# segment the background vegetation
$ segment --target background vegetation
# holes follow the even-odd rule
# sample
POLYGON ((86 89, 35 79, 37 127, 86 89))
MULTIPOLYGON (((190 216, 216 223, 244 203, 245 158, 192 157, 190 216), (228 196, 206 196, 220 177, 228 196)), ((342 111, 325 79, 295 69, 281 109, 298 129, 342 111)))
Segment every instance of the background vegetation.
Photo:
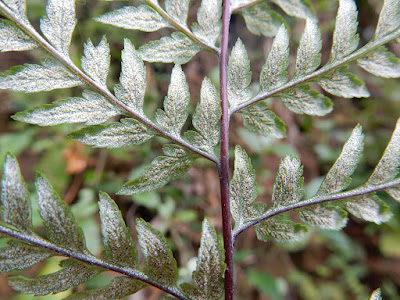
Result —
MULTIPOLYGON (((154 140, 137 147, 122 150, 92 149, 65 137, 78 125, 64 125, 40 128, 36 126, 12 121, 11 115, 39 104, 78 95, 78 90, 66 89, 43 93, 29 94, 0 91, 0 169, 7 151, 17 155, 25 180, 32 183, 35 169, 43 172, 68 204, 72 205, 73 212, 86 232, 88 245, 94 254, 99 254, 100 232, 97 220, 97 195, 99 190, 108 192, 118 204, 129 227, 134 231, 133 220, 140 216, 167 235, 176 252, 178 264, 196 267, 193 258, 197 253, 202 221, 205 215, 209 216, 213 225, 220 231, 218 174, 213 166, 204 160, 196 164, 182 180, 172 182, 157 191, 128 197, 115 195, 116 190, 125 182, 139 172, 138 165, 148 165, 161 151, 161 141, 154 140)), ((388 198, 389 204, 395 216, 390 222, 381 226, 364 222, 353 217, 343 231, 312 231, 305 242, 291 246, 258 242, 252 230, 240 236, 236 244, 238 299, 246 300, 267 299, 279 300, 288 299, 324 300, 367 299, 372 290, 382 286, 384 300, 400 300, 400 204, 388 198)), ((353 72, 366 81, 372 98, 348 100, 332 96, 336 109, 326 117, 311 117, 292 113, 278 102, 274 103, 274 111, 287 125, 287 138, 277 142, 241 130, 239 116, 235 115, 232 121, 232 144, 244 144, 258 173, 258 187, 264 197, 270 197, 280 158, 289 153, 297 153, 302 161, 308 194, 314 192, 337 157, 343 144, 356 124, 361 123, 366 138, 364 156, 354 176, 353 186, 366 180, 380 157, 389 139, 400 112, 400 81, 375 77, 357 68, 353 72)), ((124 37, 129 37, 136 45, 161 37, 160 32, 142 34, 97 23, 92 18, 125 5, 124 1, 110 1, 82 0, 77 2, 78 26, 73 38, 71 54, 79 63, 83 42, 90 37, 96 45, 105 34, 110 44, 112 60, 118 62, 124 37)), ((253 57, 253 77, 258 78, 265 52, 269 49, 272 39, 252 35, 247 31, 242 18, 235 15, 232 20, 232 43, 239 35, 253 57)), ((172 64, 147 64, 149 86, 144 107, 154 112, 166 94, 172 64)), ((200 53, 184 67, 193 100, 191 110, 198 98, 202 78, 216 73, 217 60, 212 54, 200 53)), ((314 0, 323 39, 323 63, 328 59, 337 1, 314 0)), ((361 45, 373 35, 381 4, 380 0, 358 0, 361 45)), ((0 72, 38 57, 37 51, 15 53, 3 53, 0 57, 0 72)), ((40 264, 22 273, 28 275, 49 273, 59 268, 57 259, 51 259, 44 264, 40 264)), ((28 15, 36 27, 44 11, 43 0, 31 0, 28 15)), ((16 295, 8 286, 4 276, 0 275, 0 299, 32 299, 29 295, 16 295)), ((298 43, 305 21, 288 17, 287 21, 291 25, 294 41, 298 43)), ((159 299, 160 291, 147 287, 130 299, 159 299)), ((102 274, 86 284, 94 287, 111 279, 102 274)), ((118 79, 120 63, 114 63, 110 78, 118 79)), ((400 44, 390 44, 391 51, 400 56, 400 44)), ((192 270, 181 270, 181 278, 189 278, 192 270)), ((41 297, 45 299, 62 298, 65 294, 41 297)), ((199 5, 196 1, 192 1, 191 6, 199 5)))

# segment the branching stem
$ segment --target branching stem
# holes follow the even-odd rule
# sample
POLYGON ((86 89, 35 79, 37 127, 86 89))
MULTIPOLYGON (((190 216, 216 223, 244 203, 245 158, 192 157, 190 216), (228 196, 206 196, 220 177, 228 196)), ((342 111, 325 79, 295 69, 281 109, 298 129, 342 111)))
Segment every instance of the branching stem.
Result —
POLYGON ((225 300, 234 300, 234 250, 232 240, 232 223, 230 211, 229 186, 229 109, 228 95, 227 78, 228 59, 229 55, 228 50, 229 31, 230 19, 230 0, 223 0, 222 25, 221 51, 220 54, 220 84, 221 106, 222 115, 221 116, 221 136, 219 173, 221 196, 222 224, 223 226, 223 235, 225 254, 226 271, 225 274, 225 300))

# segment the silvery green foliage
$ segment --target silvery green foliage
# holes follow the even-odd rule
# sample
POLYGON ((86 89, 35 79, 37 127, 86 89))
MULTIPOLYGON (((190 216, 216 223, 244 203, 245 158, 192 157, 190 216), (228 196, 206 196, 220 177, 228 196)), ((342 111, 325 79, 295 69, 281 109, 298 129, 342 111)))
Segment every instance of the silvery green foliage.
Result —
POLYGON ((270 241, 275 241, 279 243, 293 243, 301 241, 307 233, 307 227, 301 224, 298 224, 286 219, 283 217, 278 216, 262 222, 256 225, 255 226, 256 234, 258 239, 265 242, 270 241))
POLYGON ((88 41, 84 46, 84 55, 81 60, 82 67, 85 72, 92 77, 92 79, 102 85, 106 85, 107 76, 109 71, 110 59, 110 51, 109 46, 105 37, 103 38, 97 47, 95 47, 90 39, 88 41))
POLYGON ((382 7, 377 27, 375 33, 375 39, 378 39, 398 29, 400 25, 400 1, 396 0, 385 0, 382 7))
POLYGON ((30 50, 38 47, 37 42, 27 35, 13 23, 7 20, 0 19, 0 52, 13 51, 21 51, 30 50))
POLYGON ((376 289, 371 295, 370 299, 368 300, 382 300, 381 294, 381 290, 380 289, 376 289))
POLYGON ((370 53, 365 57, 361 58, 357 61, 358 65, 370 73, 377 76, 389 78, 395 78, 400 77, 400 61, 393 53, 389 52, 385 46, 381 46, 374 51, 370 53))
POLYGON ((26 0, 2 0, 6 6, 7 6, 20 18, 22 22, 25 22, 26 20, 26 0))
POLYGON ((189 4, 190 0, 166 0, 165 3, 165 9, 168 14, 173 18, 177 20, 182 24, 186 24, 188 15, 189 4))
POLYGON ((0 75, 0 89, 9 89, 15 91, 33 92, 48 91, 61 88, 69 88, 83 84, 78 76, 70 71, 54 60, 50 59, 42 59, 41 65, 31 64, 27 64, 20 66, 13 67, 9 70, 1 74, 0 75))
POLYGON ((202 40, 206 41, 208 44, 213 45, 215 44, 220 34, 221 28, 222 3, 222 0, 202 0, 201 5, 198 11, 197 15, 197 19, 198 23, 193 24, 192 27, 193 33, 202 40))

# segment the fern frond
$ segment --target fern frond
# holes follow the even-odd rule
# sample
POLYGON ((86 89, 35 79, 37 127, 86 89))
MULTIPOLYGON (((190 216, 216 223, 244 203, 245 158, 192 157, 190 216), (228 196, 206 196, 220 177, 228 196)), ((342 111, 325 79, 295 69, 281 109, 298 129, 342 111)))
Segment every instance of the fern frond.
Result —
POLYGON ((34 49, 39 46, 37 42, 26 34, 19 28, 13 23, 9 21, 4 19, 0 19, 0 52, 15 51, 24 51, 34 49))

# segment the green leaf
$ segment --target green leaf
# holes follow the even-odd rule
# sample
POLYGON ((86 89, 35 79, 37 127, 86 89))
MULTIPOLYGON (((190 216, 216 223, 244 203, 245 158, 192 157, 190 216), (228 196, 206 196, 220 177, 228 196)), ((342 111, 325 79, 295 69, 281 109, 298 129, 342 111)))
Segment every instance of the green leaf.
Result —
POLYGON ((193 281, 195 285, 185 283, 181 285, 182 290, 195 299, 200 300, 218 300, 223 294, 225 265, 224 260, 224 251, 220 244, 216 233, 209 220, 207 218, 203 221, 202 234, 196 269, 193 273, 193 281))
POLYGON ((209 152, 213 154, 214 147, 218 144, 220 136, 220 122, 221 112, 219 96, 215 87, 207 77, 203 80, 200 92, 200 101, 196 108, 192 121, 193 125, 198 132, 201 136, 201 141, 199 146, 209 152))
POLYGON ((164 110, 159 109, 156 113, 156 119, 159 124, 166 130, 175 136, 180 137, 181 130, 186 121, 188 114, 187 107, 190 101, 189 87, 186 81, 185 75, 180 65, 175 65, 172 71, 171 80, 168 90, 167 96, 164 101, 164 110))
POLYGON ((92 125, 102 123, 114 116, 122 114, 124 112, 110 103, 101 95, 94 91, 86 90, 82 92, 82 97, 75 97, 59 101, 49 104, 40 105, 28 110, 18 113, 13 116, 13 119, 23 122, 45 126, 55 125, 65 123, 76 123, 85 122, 86 125, 92 125))
POLYGON ((40 215, 43 220, 45 225, 49 232, 49 239, 56 244, 66 247, 72 250, 81 252, 86 250, 86 244, 83 233, 71 212, 68 205, 57 195, 48 181, 42 173, 37 173, 35 185, 37 192, 38 202, 40 209, 40 215))
POLYGON ((104 270, 96 266, 71 259, 61 261, 60 265, 62 269, 54 273, 38 276, 33 279, 21 276, 9 278, 9 284, 17 291, 27 294, 33 294, 36 296, 41 296, 53 293, 58 293, 66 290, 71 287, 76 286, 87 281, 104 270))
POLYGON ((88 42, 84 46, 84 55, 81 60, 81 64, 84 71, 89 75, 97 82, 105 86, 106 86, 106 82, 110 64, 110 53, 109 44, 104 36, 97 47, 95 47, 89 38, 88 42))
POLYGON ((317 81, 320 86, 326 91, 332 94, 340 97, 351 98, 355 97, 359 98, 364 97, 369 97, 370 95, 364 83, 353 74, 348 72, 347 73, 348 68, 347 66, 338 68, 324 76, 320 77, 317 81))
POLYGON ((385 0, 380 14, 378 23, 375 34, 375 39, 377 40, 392 32, 397 29, 400 25, 400 0, 385 0))
POLYGON ((114 278, 108 286, 96 289, 79 292, 72 294, 64 299, 67 300, 115 300, 123 298, 128 296, 134 294, 146 286, 146 284, 138 280, 133 279, 126 276, 120 276, 114 278))
POLYGON ((1 184, 2 187, 1 192, 1 200, 2 206, 1 211, 2 221, 3 221, 13 226, 19 230, 24 232, 31 233, 32 229, 31 210, 31 205, 28 191, 25 182, 21 175, 19 167, 15 157, 7 155, 4 166, 4 172, 1 184))
POLYGON ((12 240, 8 242, 8 246, 0 249, 0 273, 5 273, 14 270, 22 270, 30 267, 54 255, 54 252, 49 251, 44 248, 31 245, 20 242, 18 241, 12 240))
POLYGON ((39 46, 36 41, 26 34, 13 23, 10 21, 4 19, 0 19, 0 52, 15 51, 24 51, 34 49, 39 46))
POLYGON ((334 230, 340 230, 347 225, 347 213, 339 207, 323 204, 319 204, 317 205, 313 205, 300 210, 297 212, 301 220, 307 224, 311 226, 323 229, 334 230))
POLYGON ((258 216, 261 212, 255 207, 251 205, 257 197, 257 191, 255 183, 255 173, 250 160, 246 153, 240 146, 236 146, 235 151, 235 163, 233 176, 230 185, 230 193, 231 213, 235 221, 235 228, 239 227, 246 222, 247 219, 258 216))
POLYGON ((68 136, 78 141, 90 146, 102 148, 118 148, 131 146, 141 144, 154 136, 154 133, 144 125, 133 119, 129 118, 120 119, 122 121, 104 125, 98 125, 86 127, 72 133, 68 136))
POLYGON ((255 5, 249 7, 239 12, 243 17, 246 23, 247 29, 252 33, 256 35, 263 35, 267 37, 274 37, 277 33, 281 25, 287 23, 282 16, 276 12, 270 9, 266 3, 261 2, 255 5))
POLYGON ((331 194, 339 192, 343 190, 349 186, 351 182, 351 176, 355 170, 360 159, 363 149, 363 137, 361 125, 357 125, 353 130, 351 135, 344 146, 340 155, 333 166, 329 171, 321 185, 316 195, 318 196, 323 195, 331 194))
POLYGON ((285 123, 272 112, 273 111, 268 110, 268 105, 264 102, 259 102, 245 109, 240 111, 243 121, 244 126, 250 131, 267 137, 280 139, 285 137, 285 123))
POLYGON ((288 75, 287 70, 289 63, 289 38, 287 30, 285 26, 281 25, 275 38, 272 45, 265 64, 263 65, 260 76, 260 84, 263 91, 269 91, 279 87, 286 83, 288 79, 288 75))
POLYGON ((307 18, 305 28, 300 43, 297 53, 296 65, 295 69, 294 78, 298 78, 302 76, 310 73, 318 68, 321 62, 321 55, 320 53, 322 45, 320 31, 317 24, 314 20, 307 18))
POLYGON ((237 105, 241 103, 245 102, 251 98, 251 90, 249 86, 251 82, 251 78, 250 61, 247 54, 246 50, 241 40, 238 39, 233 49, 229 58, 228 69, 228 78, 227 82, 228 88, 228 96, 230 104, 231 109, 237 105))
POLYGON ((198 23, 194 23, 192 26, 193 33, 199 38, 205 41, 211 45, 215 45, 216 42, 220 34, 222 26, 221 24, 222 8, 222 0, 202 0, 200 7, 197 14, 197 19, 198 23))
POLYGON ((357 16, 358 14, 356 5, 354 0, 339 0, 339 6, 338 13, 336 19, 336 24, 333 36, 333 43, 332 45, 330 61, 334 62, 350 54, 357 49, 359 42, 359 37, 357 33, 358 22, 357 21, 357 16))
POLYGON ((302 176, 303 169, 298 158, 288 155, 281 160, 273 189, 272 202, 272 209, 276 209, 284 207, 288 205, 296 203, 301 200, 304 194, 303 185, 304 180, 302 176))
POLYGON ((381 290, 380 289, 376 289, 371 295, 370 299, 368 300, 382 300, 381 294, 381 290))
POLYGON ((143 103, 146 87, 146 69, 142 60, 139 54, 135 49, 131 42, 127 39, 124 39, 124 49, 121 53, 121 57, 122 59, 120 80, 121 86, 117 85, 114 89, 117 97, 119 99, 129 107, 135 111, 135 112, 143 114, 143 103))
POLYGON ((9 89, 15 91, 33 92, 48 91, 60 88, 68 88, 83 84, 78 76, 72 73, 57 62, 51 59, 44 59, 41 61, 42 65, 31 64, 27 64, 20 66, 13 67, 9 70, 1 74, 0 75, 0 89, 9 89))
POLYGON ((184 64, 188 62, 193 56, 203 49, 202 46, 196 43, 184 34, 180 32, 175 32, 169 37, 164 37, 159 40, 151 42, 142 46, 138 49, 139 53, 143 60, 150 62, 160 62, 167 63, 184 64))
POLYGON ((186 26, 187 19, 188 15, 189 4, 190 0, 165 0, 165 7, 166 11, 171 17, 177 21, 182 25, 186 26))
POLYGON ((158 156, 151 164, 151 165, 144 170, 141 176, 130 181, 123 186, 118 192, 118 194, 125 195, 130 195, 153 190, 163 186, 169 182, 170 180, 179 178, 185 175, 192 165, 196 157, 191 154, 187 151, 180 147, 175 145, 165 145, 163 149, 166 156, 158 156))
POLYGON ((369 222, 373 222, 379 224, 389 221, 391 219, 392 215, 389 208, 383 201, 379 199, 379 197, 373 194, 374 195, 367 195, 358 197, 353 200, 346 202, 346 207, 347 211, 357 217, 369 222))
POLYGON ((178 271, 176 262, 165 238, 162 234, 142 219, 138 219, 136 227, 138 234, 138 240, 144 257, 145 267, 145 274, 157 282, 169 287, 175 287, 178 277, 178 271))
POLYGON ((138 256, 135 244, 132 237, 132 234, 126 226, 118 207, 112 199, 104 192, 100 192, 99 196, 100 198, 99 204, 103 242, 105 246, 105 250, 103 252, 103 257, 111 262, 123 267, 133 268, 133 269, 137 268, 138 262, 138 256))
POLYGON ((140 5, 139 7, 127 6, 111 12, 105 14, 94 19, 105 24, 109 24, 115 26, 133 30, 139 30, 143 31, 150 32, 158 30, 162 28, 169 27, 173 28, 170 23, 166 20, 155 10, 151 7, 147 5, 140 5))
POLYGON ((257 238, 261 241, 267 242, 272 240, 279 243, 293 243, 301 241, 304 237, 308 230, 306 226, 299 224, 297 224, 289 220, 285 220, 279 217, 275 217, 271 219, 264 221, 254 226, 256 232, 257 238))
POLYGON ((395 55, 390 52, 388 52, 386 47, 381 46, 375 50, 367 55, 366 57, 360 58, 357 62, 360 67, 374 75, 387 78, 396 78, 400 77, 400 61, 395 55))
POLYGON ((27 18, 26 17, 26 1, 24 0, 2 0, 3 3, 7 6, 16 14, 21 18, 20 21, 23 22, 28 22, 27 18))
POLYGON ((43 17, 40 22, 40 28, 44 35, 53 46, 63 54, 64 58, 69 59, 69 47, 71 40, 72 35, 76 24, 75 13, 75 0, 48 0, 48 3, 46 7, 47 16, 43 17))
POLYGON ((296 113, 301 114, 306 114, 310 115, 323 116, 329 113, 333 109, 333 105, 330 99, 315 91, 310 89, 310 84, 302 84, 286 92, 279 94, 282 101, 288 109, 296 113))
POLYGON ((309 1, 305 0, 272 0, 272 2, 276 4, 282 8, 288 15, 296 17, 305 19, 308 18, 314 18, 315 20, 315 14, 313 9, 309 1))

